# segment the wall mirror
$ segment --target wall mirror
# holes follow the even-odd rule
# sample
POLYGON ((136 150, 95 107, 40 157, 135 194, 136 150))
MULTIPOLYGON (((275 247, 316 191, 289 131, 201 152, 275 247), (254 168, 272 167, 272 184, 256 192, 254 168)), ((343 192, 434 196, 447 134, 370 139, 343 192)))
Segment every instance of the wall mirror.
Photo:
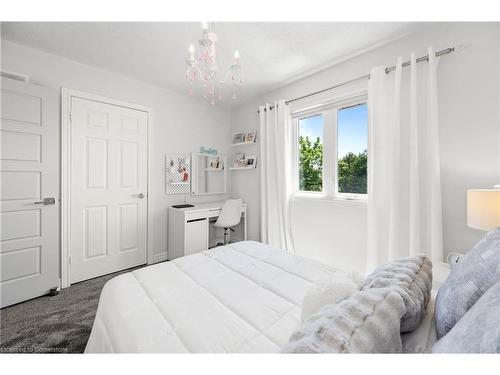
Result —
POLYGON ((227 176, 226 161, 226 155, 216 155, 196 153, 191 153, 191 195, 198 195, 221 194, 226 193, 227 176))

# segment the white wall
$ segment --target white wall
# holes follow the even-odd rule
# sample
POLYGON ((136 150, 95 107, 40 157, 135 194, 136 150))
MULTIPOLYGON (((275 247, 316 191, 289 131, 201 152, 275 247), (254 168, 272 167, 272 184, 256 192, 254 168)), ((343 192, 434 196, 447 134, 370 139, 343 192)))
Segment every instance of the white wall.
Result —
MULTIPOLYGON (((454 251, 467 251, 484 233, 466 227, 466 188, 489 187, 500 181, 499 170, 499 32, 497 23, 448 23, 428 26, 402 39, 362 55, 245 103, 231 111, 232 132, 246 131, 258 128, 257 109, 259 105, 279 99, 290 99, 369 72, 376 65, 393 65, 399 55, 407 58, 413 50, 419 55, 425 54, 428 46, 434 46, 436 50, 464 43, 471 43, 470 47, 463 52, 442 57, 439 73, 440 131, 441 163, 444 228, 444 244, 445 254, 454 251)), ((297 253, 341 267, 364 269, 366 238, 366 204, 355 202, 302 199, 297 198, 292 201, 292 228, 297 253)), ((253 239, 259 239, 259 216, 260 198, 257 192, 259 188, 259 170, 233 173, 231 178, 232 196, 242 196, 249 205, 249 236, 253 239)), ((248 146, 253 148, 245 151, 258 154, 258 146, 248 146)))
MULTIPOLYGON (((35 82, 58 90, 62 87, 72 88, 147 106, 153 108, 152 151, 151 169, 152 177, 151 194, 154 230, 153 247, 160 260, 167 248, 167 221, 166 208, 175 202, 184 202, 184 196, 165 196, 163 166, 165 153, 186 153, 197 150, 202 145, 213 147, 225 152, 230 139, 230 133, 258 128, 257 106, 281 98, 292 98, 368 72, 375 65, 392 65, 399 55, 407 57, 412 50, 423 55, 430 44, 437 50, 454 44, 471 43, 471 47, 461 53, 442 57, 439 73, 442 177, 444 220, 444 252, 466 251, 483 233, 469 229, 465 225, 465 189, 475 187, 487 187, 499 182, 499 101, 499 68, 500 46, 498 24, 455 23, 430 26, 400 40, 310 76, 273 92, 263 95, 229 111, 221 108, 213 108, 204 101, 106 71, 2 40, 2 68, 30 75, 35 82)), ((295 199, 292 203, 292 222, 296 247, 299 254, 318 259, 342 267, 363 268, 366 243, 366 206, 359 202, 327 201, 295 199)), ((249 239, 259 239, 260 194, 259 168, 252 170, 230 172, 231 196, 242 196, 248 204, 248 223, 249 239)), ((258 144, 240 150, 258 156, 258 144)), ((213 196, 202 199, 209 200, 220 198, 213 196)), ((203 198, 189 199, 196 201, 203 198)))
MULTIPOLYGON (((173 204, 184 202, 184 195, 164 195, 164 154, 169 153, 183 153, 198 152, 200 146, 207 146, 226 152, 230 137, 230 117, 229 110, 211 106, 202 99, 194 98, 110 72, 53 55, 4 40, 2 40, 1 57, 2 68, 30 75, 34 83, 59 90, 63 87, 79 90, 146 106, 152 108, 151 147, 151 179, 150 194, 153 222, 153 249, 157 260, 166 259, 167 243, 167 207, 173 204)), ((191 202, 220 199, 225 196, 211 196, 202 198, 187 198, 191 202)))

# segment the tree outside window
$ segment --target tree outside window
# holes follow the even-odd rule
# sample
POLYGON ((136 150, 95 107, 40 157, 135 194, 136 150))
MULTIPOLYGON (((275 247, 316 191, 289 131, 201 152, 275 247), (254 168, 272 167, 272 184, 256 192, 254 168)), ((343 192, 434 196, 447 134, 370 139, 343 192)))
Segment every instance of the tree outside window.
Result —
POLYGON ((323 157, 323 145, 319 137, 312 143, 308 136, 299 136, 299 189, 302 191, 322 192, 323 157))

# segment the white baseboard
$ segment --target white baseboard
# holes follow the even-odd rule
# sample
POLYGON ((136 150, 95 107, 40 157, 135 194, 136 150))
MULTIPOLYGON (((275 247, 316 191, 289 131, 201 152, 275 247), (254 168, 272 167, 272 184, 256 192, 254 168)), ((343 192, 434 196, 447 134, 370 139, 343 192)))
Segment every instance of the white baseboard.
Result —
POLYGON ((168 257, 168 253, 167 251, 163 251, 163 252, 156 254, 153 257, 153 262, 152 264, 164 261, 166 261, 168 257))

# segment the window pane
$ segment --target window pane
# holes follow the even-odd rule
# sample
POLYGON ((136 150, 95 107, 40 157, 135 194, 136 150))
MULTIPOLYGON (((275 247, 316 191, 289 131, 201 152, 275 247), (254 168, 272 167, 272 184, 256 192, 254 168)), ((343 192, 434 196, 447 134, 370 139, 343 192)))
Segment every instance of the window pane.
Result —
POLYGON ((339 109, 337 118, 338 146, 338 191, 341 193, 346 193, 367 194, 367 153, 368 131, 368 118, 367 103, 356 106, 339 109))
POLYGON ((299 190, 303 191, 322 192, 323 155, 323 119, 322 115, 315 115, 309 117, 300 119, 298 132, 299 138, 299 190))

